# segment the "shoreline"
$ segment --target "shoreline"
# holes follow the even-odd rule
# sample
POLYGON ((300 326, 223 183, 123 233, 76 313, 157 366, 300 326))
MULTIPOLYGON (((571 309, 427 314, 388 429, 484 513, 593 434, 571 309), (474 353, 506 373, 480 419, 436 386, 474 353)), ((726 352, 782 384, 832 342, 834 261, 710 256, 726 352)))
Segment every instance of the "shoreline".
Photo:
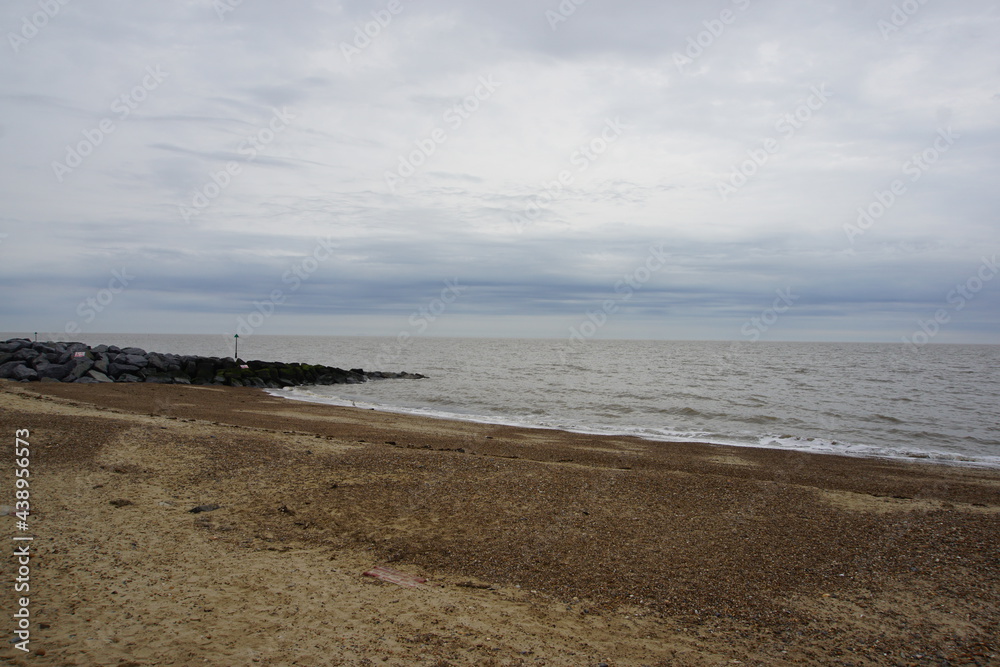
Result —
POLYGON ((856 459, 923 463, 1000 471, 1000 456, 978 456, 935 450, 893 454, 883 453, 890 448, 858 444, 849 446, 873 451, 877 453, 840 451, 811 447, 772 446, 702 438, 651 434, 634 432, 646 427, 626 427, 618 431, 610 427, 603 431, 596 427, 549 426, 542 424, 522 423, 500 417, 494 418, 478 415, 464 417, 461 413, 435 412, 428 408, 408 408, 385 405, 366 404, 362 406, 347 405, 348 399, 331 398, 324 401, 321 396, 314 400, 289 394, 293 391, 310 387, 306 385, 297 387, 264 389, 266 394, 287 400, 348 409, 369 410, 415 417, 468 423, 563 432, 596 437, 633 437, 652 442, 669 443, 683 443, 699 445, 799 452, 856 459))
MULTIPOLYGON (((149 385, 0 384, 0 422, 5 430, 31 429, 38 591, 33 578, 33 619, 48 626, 33 631, 33 664, 63 664, 71 656, 89 662, 179 665, 205 660, 219 664, 300 664, 475 665, 725 665, 855 664, 861 665, 997 664, 1000 620, 1000 474, 993 470, 704 444, 676 443, 454 421, 286 400, 249 388, 149 385), (377 566, 428 579, 426 588, 411 589, 362 576, 377 566), (196 514, 188 510, 208 503, 220 509, 196 514)), ((16 665, 21 653, 0 648, 0 658, 16 665)))

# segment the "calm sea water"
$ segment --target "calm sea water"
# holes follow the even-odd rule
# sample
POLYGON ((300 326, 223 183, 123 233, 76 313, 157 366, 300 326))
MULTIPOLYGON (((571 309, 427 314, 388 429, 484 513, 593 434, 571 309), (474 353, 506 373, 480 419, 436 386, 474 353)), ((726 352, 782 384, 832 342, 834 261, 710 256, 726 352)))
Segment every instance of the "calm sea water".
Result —
MULTIPOLYGON (((656 440, 683 440, 870 456, 917 459, 1000 467, 1000 346, 928 345, 914 351, 898 344, 758 343, 593 340, 569 346, 565 340, 413 338, 400 345, 392 339, 369 337, 254 336, 240 339, 241 358, 324 364, 369 370, 420 372, 430 378, 416 381, 397 380, 273 391, 288 398, 485 422, 557 428, 592 433, 629 434, 656 440)), ((82 342, 138 346, 151 351, 224 356, 233 354, 233 338, 224 336, 154 335, 82 335, 82 342)))

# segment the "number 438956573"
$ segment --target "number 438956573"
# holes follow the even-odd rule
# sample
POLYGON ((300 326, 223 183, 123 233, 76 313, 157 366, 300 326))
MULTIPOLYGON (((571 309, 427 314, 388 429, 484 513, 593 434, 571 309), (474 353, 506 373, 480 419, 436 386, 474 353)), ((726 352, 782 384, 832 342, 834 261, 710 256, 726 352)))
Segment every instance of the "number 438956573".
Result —
POLYGON ((30 496, 29 483, 30 472, 29 467, 30 463, 29 438, 30 434, 28 429, 20 429, 15 432, 15 478, 15 496, 16 500, 15 504, 16 516, 23 521, 27 520, 30 508, 29 500, 30 496))

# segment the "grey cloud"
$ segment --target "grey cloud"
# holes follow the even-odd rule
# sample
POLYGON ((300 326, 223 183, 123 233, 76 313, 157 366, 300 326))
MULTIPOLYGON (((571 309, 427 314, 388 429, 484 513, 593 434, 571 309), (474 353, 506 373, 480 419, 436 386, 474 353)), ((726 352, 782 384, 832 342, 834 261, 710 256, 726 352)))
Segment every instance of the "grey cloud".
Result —
MULTIPOLYGON (((121 266, 136 267, 137 280, 107 314, 106 326, 130 327, 147 320, 189 331, 221 326, 277 288, 290 292, 275 326, 323 333, 335 314, 374 334, 426 301, 446 278, 458 277, 471 286, 454 311, 463 331, 492 332, 497 318, 521 317, 540 323, 524 335, 564 335, 551 318, 573 321, 614 293, 616 281, 642 263, 651 244, 663 244, 671 260, 622 306, 622 327, 670 335, 672 321, 707 338, 737 337, 739 319, 761 311, 777 289, 793 286, 802 300, 787 320, 789 335, 815 337, 832 330, 892 340, 896 326, 932 312, 997 249, 996 187, 1000 134, 995 112, 999 26, 988 2, 926 6, 886 38, 877 24, 892 12, 891 2, 750 2, 680 5, 635 0, 617 4, 587 1, 553 27, 545 11, 558 11, 559 2, 476 3, 430 0, 408 4, 348 62, 341 50, 384 4, 366 2, 266 4, 244 2, 220 18, 209 2, 172 5, 70 4, 19 51, 0 58, 2 128, 0 281, 7 295, 0 316, 8 329, 64 320, 121 266), (111 101, 133 89, 149 64, 170 74, 126 119, 108 111, 111 101), (913 181, 904 167, 948 125, 962 137, 913 181), (907 189, 853 241, 843 231, 898 178, 907 189), (328 236, 337 248, 293 293, 282 277, 328 236), (771 138, 780 147, 724 202, 717 189, 771 138), (296 117, 248 160, 239 148, 247 136, 264 131, 275 108, 288 107, 296 117), (781 117, 801 111, 815 85, 834 93, 787 137, 779 130, 781 117), (627 127, 607 151, 582 161, 578 153, 615 116, 627 127), (503 83, 463 115, 444 115, 469 98, 484 75, 503 83), (51 164, 82 145, 87 154, 64 182, 55 180, 51 164), (208 204, 187 224, 177 210, 199 192, 208 204), (414 159, 413 173, 391 191, 385 175, 414 159), (510 220, 533 202, 540 209, 522 229, 510 220), (90 147, 85 143, 105 117, 115 128, 90 147), (211 179, 232 160, 242 169, 220 185, 211 179), (572 179, 549 198, 545 191, 565 171, 572 179), (735 18, 716 36, 718 18, 727 7, 735 18), (704 42, 684 65, 689 38, 704 42)), ((950 329, 955 339, 995 340, 1000 280, 987 283, 950 329)), ((32 3, 9 3, 0 12, 4 25, 17 25, 32 3)))

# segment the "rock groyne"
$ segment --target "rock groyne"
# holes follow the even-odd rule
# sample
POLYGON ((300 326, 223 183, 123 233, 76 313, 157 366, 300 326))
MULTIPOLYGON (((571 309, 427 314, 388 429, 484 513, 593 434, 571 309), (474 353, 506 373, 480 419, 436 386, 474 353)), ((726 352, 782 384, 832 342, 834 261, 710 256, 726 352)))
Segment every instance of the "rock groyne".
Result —
POLYGON ((329 366, 200 356, 147 352, 141 348, 100 345, 93 347, 77 342, 33 342, 28 339, 16 338, 0 343, 0 378, 23 381, 94 383, 107 382, 145 382, 169 384, 219 385, 276 388, 304 385, 357 384, 373 379, 420 379, 427 376, 410 373, 370 372, 359 369, 346 370, 329 366))

